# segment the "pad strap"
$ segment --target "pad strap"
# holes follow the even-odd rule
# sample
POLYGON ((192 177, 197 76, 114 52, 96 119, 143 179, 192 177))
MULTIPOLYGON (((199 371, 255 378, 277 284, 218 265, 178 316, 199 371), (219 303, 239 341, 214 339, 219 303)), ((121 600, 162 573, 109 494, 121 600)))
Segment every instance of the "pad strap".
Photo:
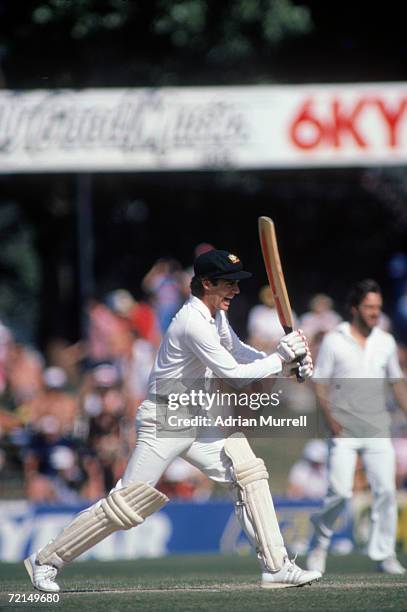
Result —
POLYGON ((136 482, 111 493, 106 497, 76 516, 74 520, 68 525, 56 539, 51 541, 38 553, 37 560, 39 564, 48 564, 60 568, 66 563, 71 561, 112 533, 120 529, 129 529, 142 523, 149 515, 158 510, 169 501, 168 497, 146 483, 136 482))

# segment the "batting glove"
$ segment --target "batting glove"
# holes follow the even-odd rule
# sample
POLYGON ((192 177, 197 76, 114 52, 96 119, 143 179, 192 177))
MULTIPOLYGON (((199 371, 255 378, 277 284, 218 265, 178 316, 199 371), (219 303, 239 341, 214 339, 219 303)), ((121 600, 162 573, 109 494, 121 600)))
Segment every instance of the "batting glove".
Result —
POLYGON ((306 355, 299 360, 284 364, 283 366, 282 375, 290 377, 296 375, 298 379, 304 380, 311 377, 313 373, 313 363, 311 355, 308 348, 306 355))
POLYGON ((308 347, 306 339, 301 330, 291 332, 291 333, 283 337, 277 347, 276 352, 284 363, 290 363, 294 361, 299 361, 307 355, 308 347))
POLYGON ((311 354, 308 348, 307 355, 303 358, 301 360, 298 367, 298 374, 300 378, 305 379, 309 378, 312 376, 313 372, 313 362, 311 354))

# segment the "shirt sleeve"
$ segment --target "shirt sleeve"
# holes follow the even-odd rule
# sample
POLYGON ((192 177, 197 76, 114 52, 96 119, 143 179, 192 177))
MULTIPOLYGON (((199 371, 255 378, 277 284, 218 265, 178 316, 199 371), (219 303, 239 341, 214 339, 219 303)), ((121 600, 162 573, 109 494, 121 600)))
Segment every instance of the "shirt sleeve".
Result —
POLYGON ((319 349, 313 376, 314 381, 323 384, 328 384, 329 380, 334 376, 335 361, 334 350, 334 338, 333 334, 328 334, 323 339, 319 349), (317 381, 314 379, 323 379, 317 381))
POLYGON ((199 358, 201 362, 213 372, 217 377, 227 379, 232 386, 239 389, 256 380, 281 373, 282 369, 282 363, 280 358, 275 354, 259 358, 251 363, 239 364, 231 353, 221 344, 220 339, 211 324, 205 321, 190 320, 187 325, 185 331, 185 342, 189 349, 199 358))
POLYGON ((268 354, 242 342, 232 328, 224 312, 221 312, 220 339, 221 344, 231 353, 238 363, 243 364, 251 363, 255 360, 265 358, 268 354))
POLYGON ((404 379, 404 375, 401 369, 398 356, 397 346, 395 341, 393 337, 391 337, 392 348, 386 370, 387 370, 387 378, 391 380, 404 379))

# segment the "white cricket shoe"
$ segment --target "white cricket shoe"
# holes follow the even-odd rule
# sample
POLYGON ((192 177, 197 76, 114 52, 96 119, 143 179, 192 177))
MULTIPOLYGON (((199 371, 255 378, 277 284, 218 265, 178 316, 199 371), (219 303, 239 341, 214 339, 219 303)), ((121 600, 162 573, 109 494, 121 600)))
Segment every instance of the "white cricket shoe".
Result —
POLYGON ((313 571, 317 571, 324 575, 326 569, 327 551, 326 549, 318 545, 312 549, 309 553, 306 560, 306 566, 308 570, 313 571))
POLYGON ((397 575, 401 575, 405 574, 407 570, 400 563, 394 555, 378 563, 378 571, 383 572, 389 574, 397 575))
POLYGON ((317 571, 309 571, 303 570, 292 561, 287 558, 284 563, 283 567, 277 572, 262 572, 262 578, 261 587, 271 589, 276 588, 299 587, 313 582, 320 579, 322 575, 317 571))
POLYGON ((45 564, 41 565, 36 563, 36 553, 33 553, 32 555, 25 559, 24 564, 33 585, 37 590, 53 593, 60 592, 60 587, 55 581, 58 571, 54 566, 45 564))

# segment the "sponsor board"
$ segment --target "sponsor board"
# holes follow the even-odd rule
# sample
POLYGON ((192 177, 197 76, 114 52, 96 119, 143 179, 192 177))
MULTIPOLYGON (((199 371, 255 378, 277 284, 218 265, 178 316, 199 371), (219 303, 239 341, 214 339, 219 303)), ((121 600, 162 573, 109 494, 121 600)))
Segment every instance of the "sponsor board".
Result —
POLYGON ((239 168, 254 169, 283 167, 401 165, 407 163, 407 83, 331 84, 330 85, 198 87, 148 89, 131 89, 39 90, 27 91, 4 90, 0 92, 0 173, 106 171, 165 171, 239 168))
MULTIPOLYGON (((134 529, 114 533, 81 556, 81 560, 92 559, 104 560, 160 557, 169 554, 204 553, 229 553, 238 552, 245 553, 251 550, 248 542, 236 518, 232 503, 222 500, 202 503, 182 502, 174 501, 159 512, 151 516, 141 525, 134 529)), ((18 562, 53 539, 83 507, 30 505, 26 502, 0 502, 0 561, 18 562)), ((321 502, 306 500, 294 501, 276 497, 275 503, 285 541, 291 552, 302 552, 310 537, 309 515, 321 508, 321 502)), ((352 548, 352 520, 348 512, 338 527, 336 538, 349 541, 352 548)))

